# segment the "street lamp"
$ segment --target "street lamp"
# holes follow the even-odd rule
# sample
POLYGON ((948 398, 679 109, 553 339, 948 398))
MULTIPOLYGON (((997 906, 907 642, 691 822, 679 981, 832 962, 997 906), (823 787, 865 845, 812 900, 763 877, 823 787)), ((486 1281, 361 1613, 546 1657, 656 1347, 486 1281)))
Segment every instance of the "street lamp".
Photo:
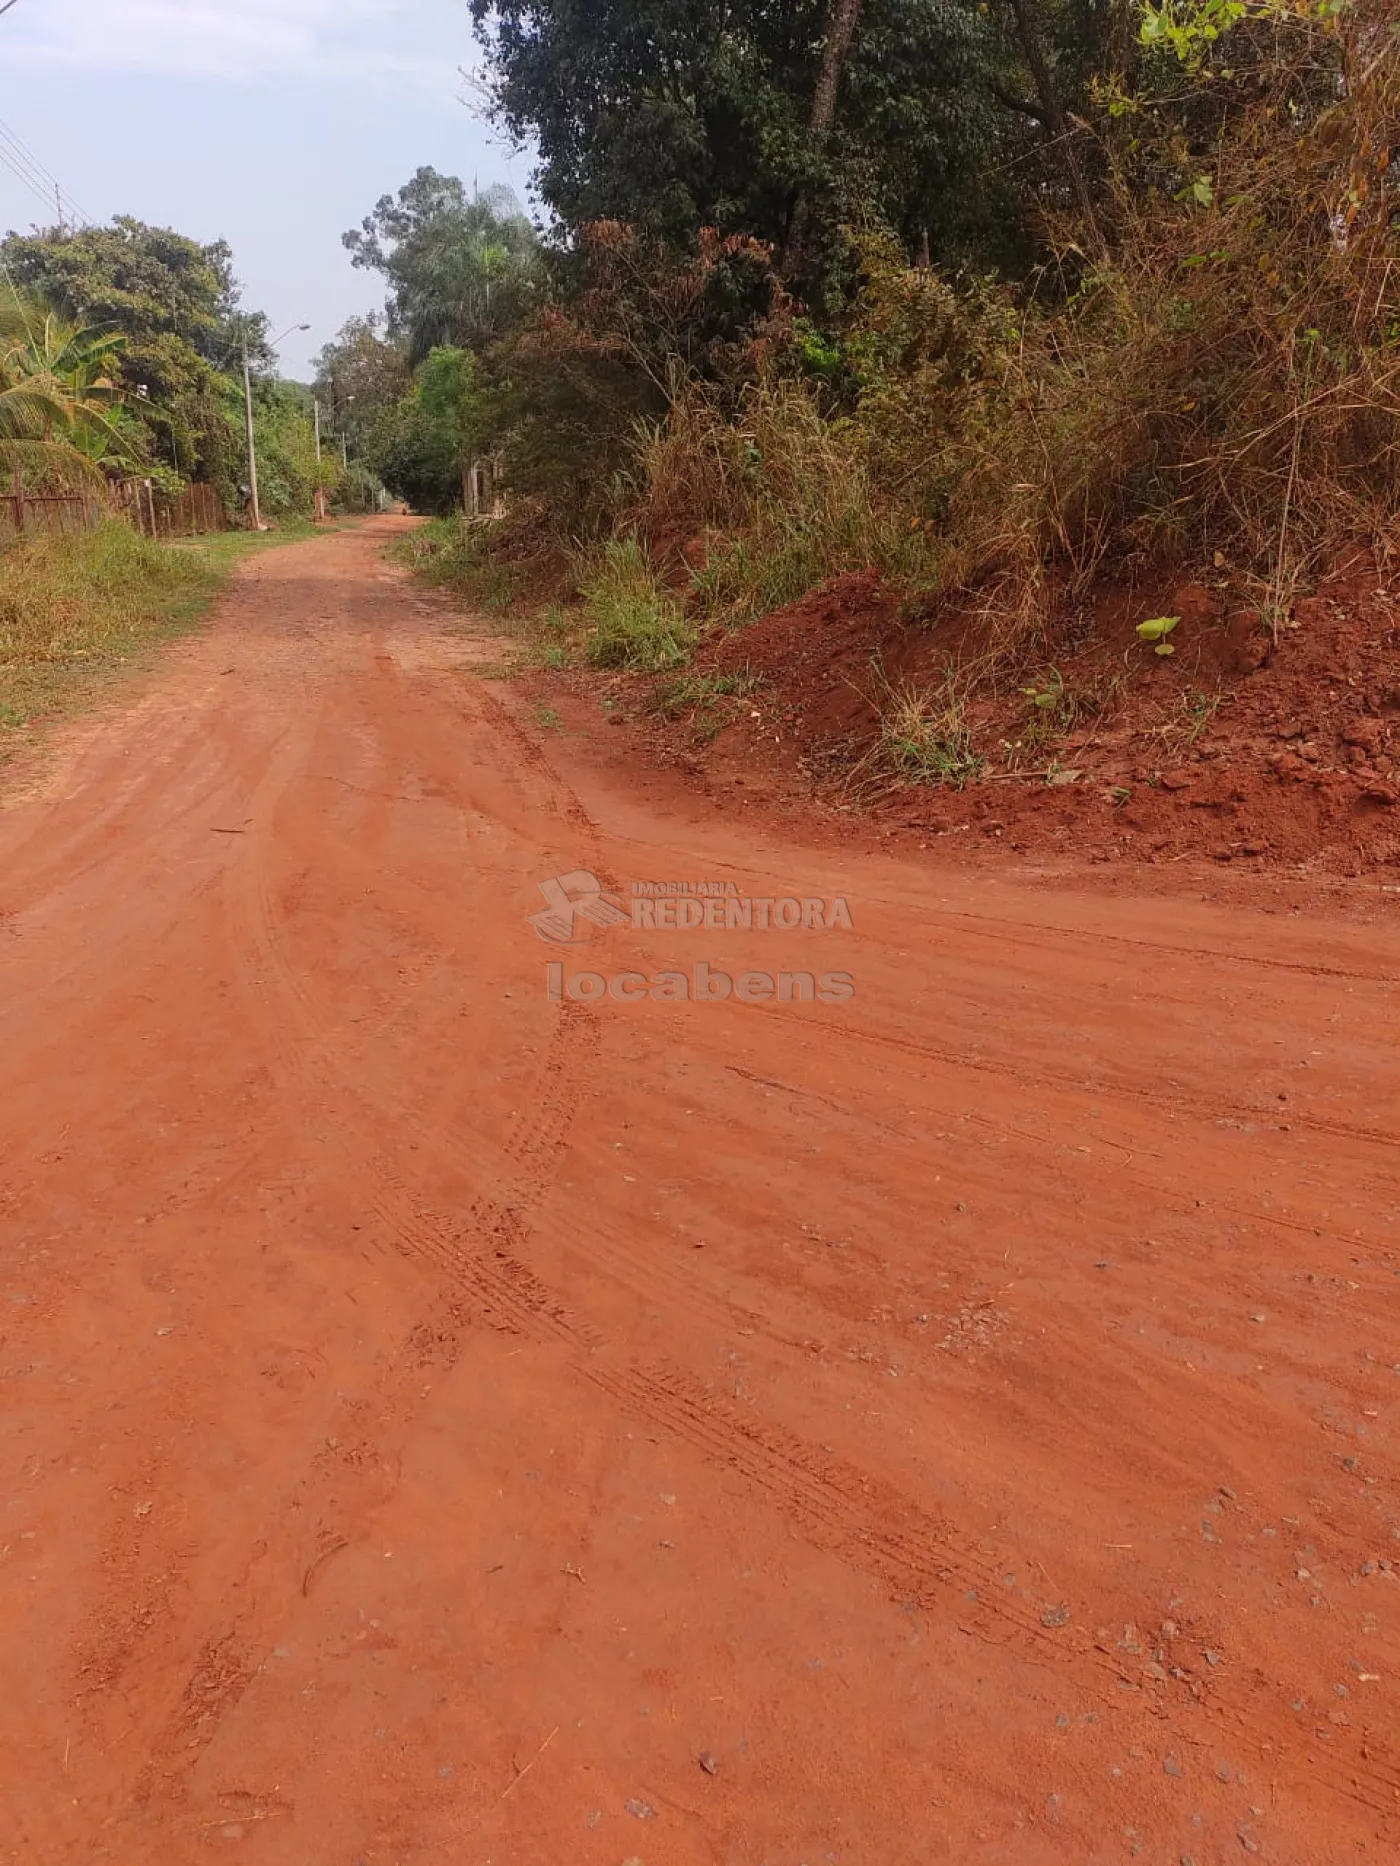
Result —
MULTIPOLYGON (((263 528, 260 511, 250 367, 245 326, 242 339, 242 358, 245 399, 245 416, 249 474, 250 510, 253 530, 260 532, 263 528)), ((311 329, 310 323, 289 326, 268 348, 275 349, 277 343, 294 331, 305 332, 311 329)))

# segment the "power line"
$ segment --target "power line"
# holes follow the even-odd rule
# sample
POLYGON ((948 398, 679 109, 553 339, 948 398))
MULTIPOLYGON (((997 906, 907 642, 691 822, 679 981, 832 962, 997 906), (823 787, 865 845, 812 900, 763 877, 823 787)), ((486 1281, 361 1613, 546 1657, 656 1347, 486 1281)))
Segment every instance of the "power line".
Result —
POLYGON ((48 205, 51 200, 47 190, 42 187, 0 148, 0 164, 9 169, 14 176, 48 205))
POLYGON ((4 4, 0 6, 0 15, 2 15, 10 10, 17 2, 17 0, 4 0, 4 4))
POLYGON ((47 200, 52 199, 54 191, 47 178, 34 163, 27 160, 22 153, 18 152, 0 135, 0 157, 16 176, 47 200))
POLYGON ((90 223, 90 217, 69 190, 62 187, 57 178, 11 126, 0 120, 0 146, 6 147, 45 189, 46 193, 61 196, 71 210, 73 217, 85 223, 90 223))
POLYGON ((84 225, 91 225, 90 217, 69 192, 10 126, 0 120, 0 162, 20 181, 48 205, 54 204, 58 207, 60 220, 67 218, 84 225))

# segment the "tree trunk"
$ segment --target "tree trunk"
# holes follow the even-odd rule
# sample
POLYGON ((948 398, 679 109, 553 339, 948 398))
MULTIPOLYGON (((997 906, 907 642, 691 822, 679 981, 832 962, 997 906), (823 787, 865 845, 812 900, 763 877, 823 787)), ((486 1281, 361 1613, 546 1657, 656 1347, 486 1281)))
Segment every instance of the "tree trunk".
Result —
POLYGON ((1030 0, 1007 0, 1015 21, 1018 38, 1036 87, 1043 127, 1064 170, 1091 243, 1101 251, 1103 242, 1093 201, 1073 147, 1072 132, 1064 111, 1031 9, 1030 0))
POLYGON ((819 150, 824 147, 835 121, 841 79, 846 61, 861 15, 863 0, 833 0, 821 65, 814 97, 810 128, 813 140, 819 150))
MULTIPOLYGON (((841 82, 846 62, 861 16, 863 0, 831 0, 821 64, 815 89, 809 127, 813 148, 818 155, 824 151, 835 122, 841 82)), ((800 192, 794 205, 783 268, 788 277, 800 269, 804 259, 809 215, 809 205, 805 192, 800 192)))

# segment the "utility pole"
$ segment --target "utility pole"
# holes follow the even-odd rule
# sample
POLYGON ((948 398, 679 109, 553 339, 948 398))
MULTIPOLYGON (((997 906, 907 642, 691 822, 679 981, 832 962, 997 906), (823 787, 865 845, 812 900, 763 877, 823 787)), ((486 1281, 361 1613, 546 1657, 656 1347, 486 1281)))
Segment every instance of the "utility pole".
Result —
POLYGON ((317 483, 315 493, 315 510, 318 521, 323 521, 327 515, 325 493, 320 481, 320 471, 322 460, 321 413, 318 398, 313 398, 315 441, 315 452, 317 464, 317 483))
POLYGON ((242 358, 245 406, 246 434, 252 528, 256 531, 262 530, 259 498, 251 379, 246 334, 242 346, 242 358))

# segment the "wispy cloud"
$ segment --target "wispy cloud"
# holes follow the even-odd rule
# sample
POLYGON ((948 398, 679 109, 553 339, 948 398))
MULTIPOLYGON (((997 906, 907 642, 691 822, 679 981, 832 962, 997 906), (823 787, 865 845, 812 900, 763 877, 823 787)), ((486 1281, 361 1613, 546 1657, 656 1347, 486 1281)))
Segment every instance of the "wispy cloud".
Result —
POLYGON ((448 94, 457 86, 456 67, 472 58, 468 13, 459 0, 259 0, 22 0, 4 20, 6 68, 34 64, 75 70, 247 80, 281 74, 306 79, 407 80, 448 94))

